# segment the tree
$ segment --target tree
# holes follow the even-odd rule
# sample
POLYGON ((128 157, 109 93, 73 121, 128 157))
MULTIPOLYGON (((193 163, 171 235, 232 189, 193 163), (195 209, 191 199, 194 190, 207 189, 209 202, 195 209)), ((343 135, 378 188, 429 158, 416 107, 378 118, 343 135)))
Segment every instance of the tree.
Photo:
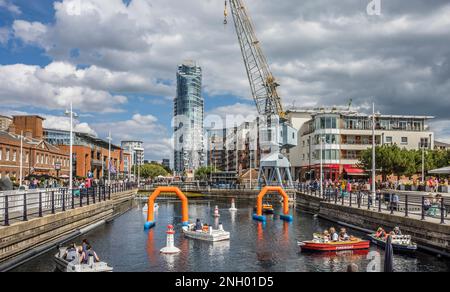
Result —
POLYGON ((215 168, 213 167, 202 167, 198 169, 197 169, 195 173, 195 178, 196 180, 205 181, 209 180, 209 177, 210 179, 212 173, 216 172, 215 168))
POLYGON ((160 165, 156 164, 146 164, 141 166, 140 167, 140 176, 145 179, 154 179, 158 177, 159 176, 166 176, 170 173, 167 172, 165 168, 160 165))

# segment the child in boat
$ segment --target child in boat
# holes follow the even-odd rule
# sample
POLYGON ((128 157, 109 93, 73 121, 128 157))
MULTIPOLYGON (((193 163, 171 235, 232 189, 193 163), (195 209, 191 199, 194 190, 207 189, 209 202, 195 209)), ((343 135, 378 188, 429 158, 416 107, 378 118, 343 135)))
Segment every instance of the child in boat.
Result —
POLYGON ((195 227, 195 231, 202 231, 203 227, 201 222, 200 219, 197 219, 195 227))
POLYGON ((348 235, 346 230, 345 228, 341 228, 339 235, 339 241, 348 241, 350 240, 350 236, 348 235))
POLYGON ((402 236, 402 233, 400 228, 399 227, 395 227, 393 232, 394 234, 392 235, 398 236, 402 236))
POLYGON ((202 230, 202 232, 208 233, 209 231, 209 225, 208 224, 204 224, 202 230))
POLYGON ((323 241, 324 243, 328 243, 330 240, 331 239, 330 234, 328 230, 325 230, 323 234, 323 241))
POLYGON ((336 242, 340 241, 339 240, 339 235, 337 233, 335 228, 333 226, 331 229, 330 227, 329 234, 330 232, 331 241, 336 242))

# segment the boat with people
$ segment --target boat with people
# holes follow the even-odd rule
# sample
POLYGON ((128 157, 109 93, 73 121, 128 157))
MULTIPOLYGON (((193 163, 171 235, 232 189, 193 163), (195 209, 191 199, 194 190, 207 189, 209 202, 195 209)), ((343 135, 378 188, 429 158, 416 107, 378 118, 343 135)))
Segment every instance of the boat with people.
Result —
POLYGON ((86 263, 80 263, 78 257, 71 261, 67 260, 67 253, 70 247, 58 247, 58 253, 54 257, 54 261, 56 265, 57 270, 61 272, 82 273, 100 273, 113 272, 113 267, 108 266, 107 262, 98 261, 98 263, 94 257, 90 257, 86 263))
POLYGON ((327 241, 315 235, 313 241, 308 241, 298 242, 298 246, 301 247, 302 251, 330 252, 344 251, 359 250, 368 250, 370 247, 370 241, 366 240, 363 240, 359 238, 353 237, 346 241, 336 241, 338 242, 331 241, 327 241))
POLYGON ((333 226, 329 230, 325 230, 322 235, 317 233, 313 235, 313 240, 309 241, 298 242, 299 247, 301 247, 302 251, 332 252, 341 251, 366 250, 370 249, 370 241, 366 240, 356 237, 348 235, 346 228, 341 228, 339 234, 333 226))
MULTIPOLYGON (((412 242, 412 237, 408 235, 392 235, 392 245, 394 252, 401 253, 410 253, 408 254, 415 253, 418 249, 418 248, 417 244, 412 242)), ((379 237, 375 234, 371 234, 367 236, 369 237, 371 242, 376 245, 384 249, 386 248, 387 241, 387 237, 379 237)))
POLYGON ((230 240, 230 232, 225 231, 222 224, 219 225, 219 229, 215 229, 211 226, 206 225, 202 225, 201 230, 197 224, 190 224, 190 225, 183 227, 183 232, 186 237, 192 239, 211 242, 217 242, 230 240))
POLYGON ((264 204, 262 207, 263 214, 267 214, 269 215, 274 214, 274 209, 273 205, 269 204, 264 204))

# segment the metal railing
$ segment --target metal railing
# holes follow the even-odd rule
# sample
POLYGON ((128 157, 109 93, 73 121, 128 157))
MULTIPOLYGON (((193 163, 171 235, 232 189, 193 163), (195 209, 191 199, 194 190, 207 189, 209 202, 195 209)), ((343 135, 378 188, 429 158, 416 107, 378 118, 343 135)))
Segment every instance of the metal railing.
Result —
POLYGON ((111 200, 112 195, 118 193, 132 190, 138 187, 134 184, 130 183, 119 183, 106 186, 97 186, 86 189, 74 189, 70 191, 66 188, 43 190, 15 191, 13 192, 0 192, 0 226, 8 226, 16 222, 27 221, 32 218, 43 217, 50 214, 55 214, 59 212, 63 212, 85 206, 95 204, 99 202, 111 200))
POLYGON ((319 198, 328 203, 361 209, 366 208, 366 209, 398 216, 409 217, 413 217, 425 221, 432 219, 436 219, 441 224, 448 224, 448 215, 450 208, 450 198, 441 196, 436 196, 432 201, 429 195, 409 194, 394 193, 388 190, 377 193, 375 197, 368 191, 353 191, 349 192, 343 191, 338 188, 324 187, 322 193, 319 187, 306 184, 299 184, 297 190, 304 194, 319 198))

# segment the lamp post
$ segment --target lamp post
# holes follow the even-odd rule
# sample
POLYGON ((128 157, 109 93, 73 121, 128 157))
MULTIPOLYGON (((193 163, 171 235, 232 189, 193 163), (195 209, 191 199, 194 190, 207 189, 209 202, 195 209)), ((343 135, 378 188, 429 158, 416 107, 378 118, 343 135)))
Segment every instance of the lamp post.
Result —
POLYGON ((323 196, 323 176, 324 178, 323 171, 323 150, 324 138, 322 135, 320 138, 320 194, 322 198, 323 196))
POLYGON ((419 149, 423 150, 422 151, 422 172, 421 181, 423 185, 425 182, 425 146, 423 142, 420 142, 419 145, 419 149))
POLYGON ((376 196, 376 144, 375 125, 376 121, 375 116, 375 103, 373 103, 372 123, 372 194, 373 202, 375 202, 376 196))
POLYGON ((19 186, 21 187, 23 184, 23 131, 21 131, 20 140, 20 162, 19 179, 19 186))
POLYGON ((108 135, 107 139, 109 143, 108 147, 108 185, 111 185, 111 169, 112 165, 111 160, 111 141, 112 143, 111 131, 109 131, 109 135, 108 135))
POLYGON ((69 190, 73 190, 73 142, 74 144, 73 137, 73 120, 79 116, 77 114, 73 112, 73 103, 71 100, 70 105, 70 111, 66 110, 65 114, 66 116, 70 116, 70 159, 69 172, 70 170, 69 179, 69 190))

